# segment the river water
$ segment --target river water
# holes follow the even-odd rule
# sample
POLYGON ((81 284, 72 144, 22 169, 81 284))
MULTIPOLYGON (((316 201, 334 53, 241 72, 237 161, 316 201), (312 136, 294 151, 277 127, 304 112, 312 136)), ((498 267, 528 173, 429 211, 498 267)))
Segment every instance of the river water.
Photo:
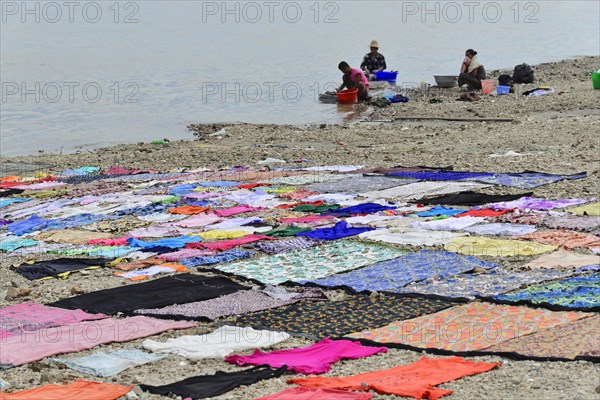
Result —
POLYGON ((343 60, 358 67, 372 39, 377 39, 390 69, 399 71, 398 85, 413 86, 424 80, 433 84, 433 75, 455 75, 467 48, 475 48, 487 70, 510 67, 525 62, 533 64, 578 56, 600 54, 600 1, 457 1, 430 2, 394 1, 266 1, 251 2, 171 1, 150 1, 42 2, 3 1, 0 39, 2 98, 0 117, 0 154, 5 156, 46 152, 66 152, 118 143, 189 138, 186 126, 194 122, 241 122, 294 124, 341 121, 346 113, 335 105, 319 104, 318 93, 331 89, 342 80, 336 65, 343 60))

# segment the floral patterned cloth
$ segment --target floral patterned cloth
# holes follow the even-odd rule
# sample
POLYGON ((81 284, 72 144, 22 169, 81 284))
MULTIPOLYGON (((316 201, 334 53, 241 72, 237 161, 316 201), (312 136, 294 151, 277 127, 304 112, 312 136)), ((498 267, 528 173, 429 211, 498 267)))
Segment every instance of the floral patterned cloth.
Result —
POLYGON ((596 274, 589 276, 584 276, 574 277, 559 281, 533 286, 511 293, 494 296, 493 299, 511 302, 526 301, 536 304, 544 304, 557 305, 570 308, 584 309, 600 307, 600 274, 596 274))
POLYGON ((315 283, 325 286, 338 286, 343 285, 351 287, 358 291, 389 291, 394 292, 408 284, 436 276, 441 277, 471 271, 477 268, 494 268, 498 265, 473 258, 442 251, 423 250, 418 252, 408 253, 400 257, 360 269, 326 278, 313 281, 315 283))
POLYGON ((563 230, 555 230, 551 231, 537 232, 521 236, 522 239, 528 239, 540 243, 558 246, 568 249, 583 248, 596 248, 600 247, 600 238, 592 234, 563 230))
POLYGON ((408 345, 418 348, 433 348, 454 351, 475 351, 485 349, 506 340, 523 337, 539 331, 566 324, 593 315, 588 313, 576 312, 556 312, 540 309, 533 309, 525 307, 498 305, 480 302, 476 302, 457 306, 431 314, 409 320, 395 322, 379 328, 353 333, 347 336, 351 338, 371 340, 380 343, 396 343, 408 345))
POLYGON ((259 280, 261 282, 267 284, 278 284, 288 280, 297 281, 316 279, 398 257, 405 252, 401 250, 389 247, 342 240, 301 250, 293 250, 265 258, 252 259, 215 267, 221 271, 259 280))
POLYGON ((504 240, 473 236, 475 237, 458 237, 454 238, 444 246, 445 250, 462 254, 480 257, 484 256, 493 257, 504 257, 531 256, 553 251, 557 249, 555 245, 542 244, 516 240, 504 240))
POLYGON ((357 295, 343 301, 327 302, 305 302, 284 307, 238 317, 233 324, 239 326, 267 327, 268 329, 287 332, 318 339, 341 336, 348 333, 385 325, 395 321, 413 318, 420 315, 432 313, 454 305, 455 303, 445 300, 420 297, 388 296, 373 296, 357 295))

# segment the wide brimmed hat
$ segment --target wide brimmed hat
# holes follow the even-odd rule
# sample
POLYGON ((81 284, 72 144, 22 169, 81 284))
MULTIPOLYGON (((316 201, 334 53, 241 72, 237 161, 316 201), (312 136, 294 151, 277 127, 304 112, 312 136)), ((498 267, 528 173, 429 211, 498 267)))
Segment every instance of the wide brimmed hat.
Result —
POLYGON ((379 48, 379 45, 377 41, 375 40, 371 41, 371 42, 369 47, 374 48, 379 48))

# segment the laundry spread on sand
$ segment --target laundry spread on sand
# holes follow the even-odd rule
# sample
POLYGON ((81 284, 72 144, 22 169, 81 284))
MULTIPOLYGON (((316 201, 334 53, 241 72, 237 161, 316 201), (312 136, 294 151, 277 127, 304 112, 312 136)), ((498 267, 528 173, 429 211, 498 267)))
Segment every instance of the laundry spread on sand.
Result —
POLYGON ((550 252, 556 250, 558 246, 535 243, 519 240, 509 240, 495 239, 473 236, 475 237, 458 237, 454 238, 444 246, 445 250, 471 256, 480 257, 505 257, 532 256, 550 252))
POLYGON ((97 352, 88 356, 68 358, 50 358, 50 362, 63 364, 72 369, 83 373, 103 377, 109 377, 117 375, 125 370, 152 362, 162 360, 165 356, 158 355, 145 352, 138 349, 122 349, 109 352, 97 352))
POLYGON ((32 389, 10 393, 0 393, 0 400, 31 400, 35 399, 54 400, 68 400, 75 399, 98 400, 115 400, 124 396, 132 390, 134 385, 124 386, 122 385, 78 380, 72 383, 60 385, 52 384, 42 386, 32 389))

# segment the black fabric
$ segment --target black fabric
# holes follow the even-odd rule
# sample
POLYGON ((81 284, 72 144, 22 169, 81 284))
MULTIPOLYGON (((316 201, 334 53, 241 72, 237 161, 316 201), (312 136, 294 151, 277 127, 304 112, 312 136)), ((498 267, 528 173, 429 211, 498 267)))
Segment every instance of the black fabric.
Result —
POLYGON ((471 191, 466 191, 464 192, 452 194, 429 198, 424 198, 414 201, 414 203, 426 205, 447 205, 474 206, 497 202, 512 201, 527 196, 531 196, 534 192, 525 193, 514 195, 490 195, 483 193, 479 193, 471 191))
POLYGON ((213 375, 207 375, 191 377, 180 381, 165 385, 159 386, 146 385, 144 384, 139 385, 142 390, 155 394, 166 396, 176 395, 184 398, 201 399, 208 398, 221 395, 239 387, 243 385, 250 385, 265 379, 269 379, 282 376, 287 370, 286 366, 276 369, 272 369, 267 366, 258 366, 238 372, 228 372, 218 371, 213 375))
POLYGON ((15 271, 24 277, 29 280, 36 280, 51 277, 59 277, 68 275, 71 272, 94 267, 103 267, 112 259, 100 258, 90 259, 68 258, 62 258, 48 261, 41 261, 30 264, 25 263, 18 266, 15 271))
POLYGON ((60 300, 49 305, 69 309, 82 309, 89 312, 98 313, 113 314, 120 312, 127 314, 142 308, 157 308, 166 306, 210 299, 250 288, 239 284, 225 277, 212 277, 186 273, 165 277, 147 282, 98 291, 60 300))
POLYGON ((24 189, 20 189, 8 188, 10 189, 0 190, 0 197, 6 197, 17 194, 20 194, 24 192, 24 189))

